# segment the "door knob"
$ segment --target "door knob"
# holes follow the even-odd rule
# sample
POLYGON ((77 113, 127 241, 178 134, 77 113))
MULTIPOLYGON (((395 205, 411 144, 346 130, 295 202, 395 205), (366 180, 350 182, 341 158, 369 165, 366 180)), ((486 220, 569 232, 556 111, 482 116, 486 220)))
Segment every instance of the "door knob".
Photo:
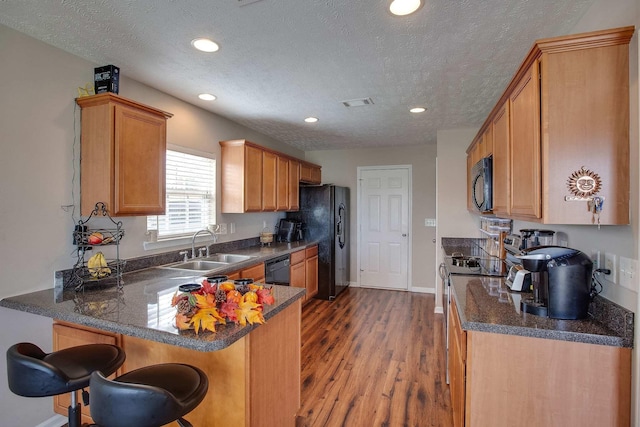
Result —
POLYGON ((408 234, 404 233, 403 232, 402 237, 406 237, 407 235, 408 234))

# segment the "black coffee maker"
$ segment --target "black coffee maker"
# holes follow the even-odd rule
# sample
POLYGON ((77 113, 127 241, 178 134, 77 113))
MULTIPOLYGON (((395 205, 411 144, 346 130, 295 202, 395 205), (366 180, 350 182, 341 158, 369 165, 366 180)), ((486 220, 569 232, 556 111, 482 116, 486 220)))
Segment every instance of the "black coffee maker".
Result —
POLYGON ((586 317, 591 297, 591 280, 593 264, 590 258, 580 250, 556 246, 541 246, 523 250, 517 257, 521 259, 523 267, 531 273, 531 280, 533 288, 533 293, 531 297, 521 300, 521 308, 523 312, 558 319, 581 319, 586 317))

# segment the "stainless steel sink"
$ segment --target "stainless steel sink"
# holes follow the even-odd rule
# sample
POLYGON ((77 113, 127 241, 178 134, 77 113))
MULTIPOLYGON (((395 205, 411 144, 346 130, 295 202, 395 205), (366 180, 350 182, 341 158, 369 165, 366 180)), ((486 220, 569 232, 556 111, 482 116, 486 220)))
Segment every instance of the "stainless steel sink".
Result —
POLYGON ((205 258, 199 258, 186 261, 182 261, 161 266, 161 268, 205 272, 209 272, 221 267, 227 266, 254 258, 254 256, 242 255, 234 254, 218 253, 205 258))
POLYGON ((218 268, 227 266, 231 263, 227 262, 223 262, 206 260, 193 260, 191 261, 181 262, 170 264, 163 266, 163 268, 176 269, 182 270, 203 271, 209 271, 218 268))
POLYGON ((231 263, 235 263, 245 261, 255 257, 252 256, 233 254, 217 253, 219 254, 214 254, 204 259, 208 261, 210 260, 216 262, 231 263))

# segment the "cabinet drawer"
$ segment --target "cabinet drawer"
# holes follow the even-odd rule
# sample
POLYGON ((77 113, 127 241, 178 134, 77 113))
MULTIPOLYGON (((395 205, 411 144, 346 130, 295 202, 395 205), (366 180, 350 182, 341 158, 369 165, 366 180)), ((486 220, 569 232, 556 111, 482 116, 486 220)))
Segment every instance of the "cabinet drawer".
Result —
POLYGON ((297 264, 304 261, 305 259, 305 250, 301 250, 296 252, 291 253, 290 258, 290 264, 293 265, 297 264))
POLYGON ((306 258, 309 258, 317 255, 318 253, 318 247, 316 244, 315 246, 308 248, 305 250, 306 256, 306 258))
POLYGON ((264 264, 263 263, 241 270, 241 278, 251 278, 255 281, 264 279, 265 275, 264 264))

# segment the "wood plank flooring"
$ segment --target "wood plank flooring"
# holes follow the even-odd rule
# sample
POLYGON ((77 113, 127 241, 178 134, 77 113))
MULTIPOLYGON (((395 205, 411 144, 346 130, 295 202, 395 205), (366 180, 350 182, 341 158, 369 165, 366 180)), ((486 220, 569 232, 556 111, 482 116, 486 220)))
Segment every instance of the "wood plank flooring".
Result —
POLYGON ((372 426, 401 427, 452 426, 449 390, 444 377, 443 316, 434 314, 435 295, 348 287, 334 302, 313 299, 302 310, 302 373, 301 406, 296 419, 296 427, 368 427, 372 426))

